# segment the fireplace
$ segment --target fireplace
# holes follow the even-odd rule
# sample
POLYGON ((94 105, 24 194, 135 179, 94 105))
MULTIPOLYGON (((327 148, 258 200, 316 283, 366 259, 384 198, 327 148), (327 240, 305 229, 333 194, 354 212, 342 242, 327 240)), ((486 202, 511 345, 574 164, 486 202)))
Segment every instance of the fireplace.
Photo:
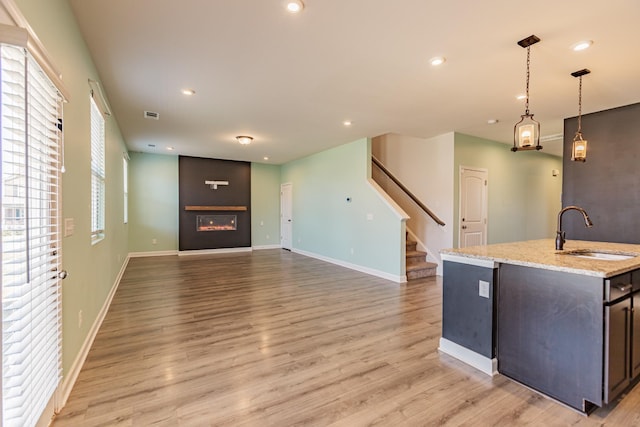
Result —
POLYGON ((215 231, 231 231, 237 229, 237 215, 197 215, 196 222, 196 231, 200 232, 215 231))

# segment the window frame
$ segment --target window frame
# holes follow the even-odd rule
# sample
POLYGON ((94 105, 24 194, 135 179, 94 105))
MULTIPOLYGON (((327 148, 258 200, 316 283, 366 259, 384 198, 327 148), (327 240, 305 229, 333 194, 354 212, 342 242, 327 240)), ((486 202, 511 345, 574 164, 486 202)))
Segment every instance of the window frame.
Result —
POLYGON ((90 134, 91 156, 91 240, 92 244, 97 243, 105 238, 106 204, 106 161, 105 157, 106 147, 106 120, 96 101, 93 90, 90 97, 90 134))

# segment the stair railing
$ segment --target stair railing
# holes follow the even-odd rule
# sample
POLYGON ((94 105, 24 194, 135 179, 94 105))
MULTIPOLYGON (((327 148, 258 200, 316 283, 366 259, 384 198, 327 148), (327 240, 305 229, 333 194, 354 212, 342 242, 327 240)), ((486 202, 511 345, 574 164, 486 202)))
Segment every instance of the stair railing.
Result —
POLYGON ((445 223, 434 213, 426 206, 404 185, 374 156, 372 154, 372 162, 386 175, 410 198, 427 214, 440 226, 445 226, 445 223))

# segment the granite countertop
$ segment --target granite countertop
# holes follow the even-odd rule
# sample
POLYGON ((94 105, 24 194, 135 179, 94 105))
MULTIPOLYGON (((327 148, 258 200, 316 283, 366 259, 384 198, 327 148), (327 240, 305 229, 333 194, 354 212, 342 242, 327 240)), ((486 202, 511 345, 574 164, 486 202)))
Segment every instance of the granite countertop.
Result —
POLYGON ((539 268, 591 276, 607 278, 640 268, 640 245, 616 243, 567 240, 562 251, 555 251, 555 242, 552 238, 518 242, 477 246, 458 249, 446 249, 439 252, 443 254, 488 261, 539 268), (568 255, 571 251, 590 251, 588 250, 617 254, 632 254, 638 256, 625 260, 607 260, 589 259, 568 255))

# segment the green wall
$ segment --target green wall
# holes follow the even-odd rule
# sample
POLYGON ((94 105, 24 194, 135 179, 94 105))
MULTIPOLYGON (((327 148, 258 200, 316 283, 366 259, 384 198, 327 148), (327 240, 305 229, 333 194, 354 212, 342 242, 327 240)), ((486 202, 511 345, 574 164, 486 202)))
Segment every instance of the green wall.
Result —
POLYGON ((16 3, 47 50, 52 61, 62 74, 64 83, 70 93, 70 101, 64 105, 64 128, 66 171, 62 179, 63 218, 74 218, 75 228, 73 235, 62 238, 63 266, 69 274, 62 287, 63 366, 64 376, 68 373, 119 274, 128 253, 128 227, 124 223, 123 172, 123 156, 126 151, 115 117, 106 119, 106 202, 105 239, 95 244, 91 245, 90 132, 90 104, 88 79, 99 81, 99 77, 66 0, 16 0, 16 3), (83 319, 80 325, 80 311, 83 319))
POLYGON ((293 250, 396 276, 404 275, 404 250, 401 246, 404 229, 404 223, 369 184, 366 179, 370 176, 370 143, 366 138, 282 165, 282 183, 292 183, 293 203, 293 250), (366 218, 371 215, 372 221, 366 218))
POLYGON ((252 245, 254 248, 280 246, 280 224, 279 220, 280 210, 280 166, 254 163, 251 164, 251 208, 252 228, 251 233, 252 245))
MULTIPOLYGON (((463 134, 455 133, 454 166, 454 212, 459 212, 459 174, 460 166, 474 167, 488 169, 488 244, 554 237, 558 212, 561 208, 562 172, 557 177, 552 176, 552 169, 562 171, 562 158, 543 153, 545 152, 528 151, 512 153, 509 145, 463 134)), ((455 214, 454 245, 458 244, 459 217, 455 214)))
POLYGON ((176 251, 178 247, 178 157, 174 156, 132 152, 130 156, 129 171, 129 222, 130 226, 129 241, 129 253, 164 251, 176 251))

